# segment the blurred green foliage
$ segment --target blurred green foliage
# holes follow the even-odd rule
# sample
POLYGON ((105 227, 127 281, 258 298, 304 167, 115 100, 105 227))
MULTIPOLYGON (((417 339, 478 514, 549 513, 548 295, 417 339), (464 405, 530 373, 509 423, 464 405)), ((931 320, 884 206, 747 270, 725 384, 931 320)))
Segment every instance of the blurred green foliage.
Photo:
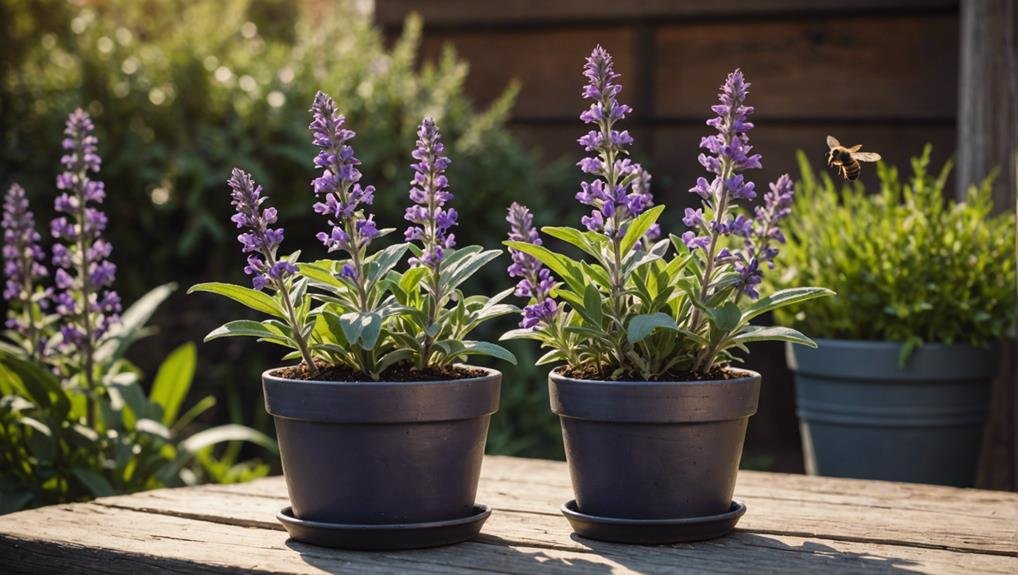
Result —
MULTIPOLYGON (((189 342, 173 350, 160 365, 147 394, 142 390, 142 371, 122 356, 132 344, 154 331, 146 324, 156 309, 175 289, 172 283, 155 288, 128 308, 95 354, 96 388, 84 388, 80 361, 75 352, 50 351, 43 360, 33 353, 35 343, 9 331, 0 342, 0 515, 26 508, 158 488, 197 484, 203 482, 228 483, 245 481, 266 475, 270 467, 258 460, 239 461, 243 441, 252 443, 276 453, 276 443, 265 434, 238 424, 228 424, 187 433, 194 420, 216 404, 214 397, 206 396, 185 411, 180 410, 192 384, 197 360, 195 345, 189 342)), ((51 339, 60 317, 51 315, 45 323, 47 338, 51 339)))
MULTIPOLYGON (((323 255, 314 235, 325 223, 311 211, 314 150, 306 128, 313 96, 319 88, 334 97, 358 136, 352 142, 362 163, 363 183, 377 186, 375 210, 380 225, 402 227, 415 129, 423 115, 432 115, 440 125, 452 160, 449 176, 461 224, 455 232, 461 244, 497 246, 505 234, 504 209, 514 199, 541 210, 551 189, 560 189, 566 179, 560 166, 544 167, 506 131, 504 123, 517 94, 515 85, 481 111, 462 93, 469 66, 447 46, 432 61, 419 55, 421 21, 409 18, 400 37, 388 40, 356 3, 294 2, 279 0, 111 0, 82 4, 61 0, 0 0, 0 186, 18 180, 27 190, 43 222, 53 197, 62 118, 75 106, 84 106, 94 117, 103 155, 113 257, 120 267, 118 285, 129 300, 153 284, 172 281, 187 285, 212 278, 242 281, 243 262, 231 223, 226 179, 235 164, 252 173, 278 207, 287 235, 284 249, 323 255)), ((559 456, 558 425, 547 410, 545 372, 522 360, 518 369, 506 370, 502 411, 493 423, 490 446, 497 452, 538 456, 559 456)), ((229 397, 228 404, 258 413, 258 372, 280 360, 249 345, 218 343, 204 350, 198 377, 229 397)), ((229 307, 176 295, 171 301, 172 315, 157 320, 166 335, 154 340, 162 347, 199 337, 232 315, 229 307)), ((502 265, 490 265, 470 289, 493 293, 510 286, 502 265)), ((492 335, 514 326, 514 318, 490 329, 492 335)), ((527 358, 522 345, 512 350, 527 358)))
POLYGON ((903 357, 921 344, 964 342, 982 346, 1011 336, 1016 314, 1015 273, 1015 214, 992 215, 990 179, 969 188, 964 202, 951 201, 945 194, 952 166, 950 161, 934 174, 929 169, 931 147, 927 145, 920 157, 911 159, 912 176, 903 182, 896 167, 881 163, 877 167, 881 190, 868 196, 859 182, 839 188, 825 172, 818 180, 802 151, 798 157, 801 173, 792 214, 787 225, 788 242, 779 256, 786 270, 775 282, 784 285, 824 285, 836 291, 837 296, 774 312, 778 323, 797 326, 816 338, 903 341, 903 357))

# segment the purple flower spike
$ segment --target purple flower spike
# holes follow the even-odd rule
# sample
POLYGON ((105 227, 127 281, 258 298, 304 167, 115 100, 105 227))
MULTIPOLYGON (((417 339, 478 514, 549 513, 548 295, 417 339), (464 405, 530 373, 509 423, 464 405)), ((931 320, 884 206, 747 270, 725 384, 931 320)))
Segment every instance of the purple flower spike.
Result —
MULTIPOLYGON (((4 243, 2 251, 5 281, 3 297, 11 306, 5 326, 29 340, 37 355, 42 355, 45 346, 35 327, 31 311, 33 299, 36 295, 37 282, 49 274, 43 262, 45 255, 39 244, 41 237, 35 227, 35 221, 24 190, 17 184, 12 184, 5 197, 1 225, 3 231, 4 243)), ((37 301, 40 307, 47 308, 47 291, 37 301)))
POLYGON ((716 116, 705 122, 717 132, 701 139, 700 146, 705 151, 699 155, 699 162, 714 177, 710 180, 701 176, 689 191, 698 195, 713 214, 709 222, 700 210, 687 209, 683 222, 691 229, 682 236, 686 245, 691 249, 702 248, 715 260, 707 265, 712 273, 715 265, 732 261, 733 255, 722 247, 722 242, 715 239, 721 236, 748 238, 753 234, 753 222, 743 216, 730 217, 727 212, 740 200, 751 201, 757 197, 755 185, 739 172, 761 167, 761 156, 752 152, 748 134, 754 125, 748 120, 754 109, 745 104, 750 84, 746 82, 741 71, 737 69, 728 75, 718 94, 718 104, 711 107, 716 116))
POLYGON ((409 195, 414 204, 406 209, 404 219, 413 224, 407 228, 404 235, 407 241, 419 241, 422 245, 422 255, 409 260, 411 265, 428 267, 437 270, 447 250, 455 247, 455 236, 448 231, 457 224, 457 211, 443 206, 454 197, 448 189, 448 181, 444 173, 451 160, 443 155, 444 148, 438 128, 433 119, 425 117, 417 132, 418 139, 412 156, 416 162, 410 165, 414 172, 409 195))
POLYGON ((45 255, 39 244, 41 237, 35 227, 35 221, 24 189, 16 183, 10 186, 4 200, 2 222, 4 244, 2 252, 4 263, 4 273, 6 280, 3 297, 8 302, 27 302, 33 291, 35 282, 47 276, 48 272, 43 262, 45 255))
POLYGON ((587 59, 583 72, 588 82, 584 87, 582 97, 593 101, 579 117, 584 122, 595 127, 577 141, 591 155, 578 162, 581 171, 599 178, 592 182, 581 182, 581 191, 576 194, 577 201, 594 208, 590 215, 583 217, 582 222, 589 231, 602 232, 612 237, 621 236, 632 218, 644 212, 653 203, 649 191, 649 174, 638 164, 623 157, 628 154, 626 147, 634 142, 628 131, 615 130, 615 123, 625 118, 631 111, 630 107, 617 101, 623 86, 616 83, 620 75, 614 71, 612 56, 603 48, 598 45, 587 59))
POLYGON ((778 224, 790 214, 794 193, 794 185, 786 173, 769 186, 770 190, 764 196, 764 205, 755 209, 755 219, 749 223, 743 250, 736 253, 735 269, 740 273, 740 290, 754 300, 760 296, 755 287, 762 281, 763 272, 760 265, 766 263, 769 269, 773 269, 773 262, 779 251, 771 242, 785 243, 785 238, 778 224))
POLYGON ((61 160, 64 170, 56 179, 56 186, 63 192, 55 199, 54 208, 59 215, 51 223, 51 234, 59 243, 53 247, 53 263, 59 268, 54 275, 58 292, 54 298, 56 310, 65 320, 61 329, 65 345, 83 347, 90 351, 118 318, 121 307, 119 295, 110 288, 115 280, 116 266, 108 260, 113 248, 101 236, 107 224, 107 217, 98 206, 105 200, 104 182, 90 179, 90 174, 99 173, 101 162, 97 149, 98 140, 93 134, 94 126, 88 114, 79 108, 71 113, 67 119, 61 160))
MULTIPOLYGON (((523 319, 519 326, 528 329, 535 327, 554 316, 558 309, 555 300, 550 297, 550 293, 555 283, 549 271, 534 257, 521 251, 509 248, 513 263, 507 269, 509 277, 520 278, 515 290, 515 296, 530 298, 535 302, 525 307, 523 311, 523 319)), ((513 241, 526 242, 535 245, 543 245, 538 232, 533 226, 533 216, 529 209, 523 205, 514 202, 509 208, 506 220, 510 225, 508 238, 513 241)))
POLYGON ((262 205, 266 200, 261 186, 257 185, 251 175, 235 167, 228 182, 231 192, 231 204, 237 212, 230 218, 239 229, 246 230, 236 237, 241 244, 243 253, 250 253, 244 271, 247 275, 251 276, 254 289, 261 290, 273 280, 284 280, 297 271, 295 266, 289 262, 276 260, 276 253, 284 238, 284 229, 269 227, 277 221, 277 210, 271 207, 262 209, 262 205))
MULTIPOLYGON (((362 205, 369 205, 373 203, 375 188, 371 186, 362 187, 359 182, 362 176, 357 167, 360 163, 348 142, 354 137, 355 133, 345 127, 345 117, 340 114, 334 100, 322 92, 318 92, 311 108, 313 119, 309 127, 313 136, 313 142, 320 150, 314 161, 316 167, 323 171, 311 184, 319 201, 312 206, 315 212, 328 217, 329 232, 319 232, 316 237, 327 247, 329 252, 344 251, 359 261, 362 251, 380 234, 370 214, 365 215, 362 205)), ((349 279, 355 279, 357 266, 353 266, 349 279)))

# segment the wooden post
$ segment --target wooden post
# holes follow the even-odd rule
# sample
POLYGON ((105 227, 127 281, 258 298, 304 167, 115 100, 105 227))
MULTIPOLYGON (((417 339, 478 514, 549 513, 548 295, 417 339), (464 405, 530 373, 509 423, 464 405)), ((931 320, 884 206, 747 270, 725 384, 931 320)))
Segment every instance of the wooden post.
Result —
POLYGON ((961 5, 960 62, 957 184, 960 198, 969 185, 980 181, 994 168, 1000 169, 994 187, 994 201, 998 211, 1015 208, 1016 166, 1016 146, 1018 142, 1018 114, 1015 101, 1018 81, 1018 56, 1015 43, 1016 18, 1018 14, 1012 0, 962 0, 961 5))
MULTIPOLYGON (((999 169, 992 193, 996 211, 1018 210, 1018 102, 1018 45, 1016 39, 1018 12, 1011 0, 962 0, 960 8, 960 76, 959 89, 957 194, 960 199, 969 185, 980 180, 993 169, 999 169)), ((1002 371, 994 385, 993 398, 977 485, 995 488, 1018 489, 1018 427, 1015 414, 1018 410, 1015 361, 1018 355, 1015 342, 1011 342, 1001 364, 1002 371)))

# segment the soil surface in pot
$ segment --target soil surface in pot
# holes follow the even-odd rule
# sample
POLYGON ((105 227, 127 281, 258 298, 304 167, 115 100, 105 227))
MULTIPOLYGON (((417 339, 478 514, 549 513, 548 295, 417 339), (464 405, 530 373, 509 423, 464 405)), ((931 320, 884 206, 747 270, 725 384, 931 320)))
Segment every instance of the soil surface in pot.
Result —
MULTIPOLYGON (((727 368, 717 367, 705 374, 696 374, 686 371, 670 371, 659 377, 647 381, 664 382, 703 381, 711 381, 735 379, 745 375, 727 368)), ((566 366, 556 369, 557 373, 563 376, 575 379, 610 381, 605 373, 596 366, 586 365, 577 368, 566 366)), ((638 378, 623 377, 618 381, 643 381, 638 378)))
MULTIPOLYGON (((433 381, 462 379, 486 376, 487 372, 479 369, 456 366, 432 367, 421 370, 408 363, 399 363, 385 370, 378 381, 395 382, 433 381)), ((280 368, 270 373, 274 376, 287 379, 300 380, 349 382, 358 382, 371 380, 360 371, 354 371, 344 366, 338 366, 321 363, 316 364, 320 372, 312 376, 306 364, 302 363, 298 365, 280 368)))

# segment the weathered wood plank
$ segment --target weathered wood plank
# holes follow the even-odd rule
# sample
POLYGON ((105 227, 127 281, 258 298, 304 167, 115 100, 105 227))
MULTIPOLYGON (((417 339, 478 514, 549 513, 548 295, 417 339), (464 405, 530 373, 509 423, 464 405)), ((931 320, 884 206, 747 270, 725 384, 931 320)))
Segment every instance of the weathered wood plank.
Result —
POLYGON ((1013 567, 1015 558, 880 544, 812 540, 796 537, 739 533, 719 541, 666 547, 633 547, 563 537, 560 518, 534 514, 495 513, 483 539, 448 548, 392 553, 339 552, 288 541, 285 532, 278 530, 224 525, 212 522, 111 508, 93 503, 53 507, 0 518, 0 563, 11 572, 36 572, 58 568, 65 572, 223 572, 227 571, 305 573, 337 572, 352 573, 473 573, 478 572, 519 573, 646 573, 841 572, 856 571, 895 572, 915 570, 930 573, 955 573, 962 564, 969 572, 1006 573, 1013 567), (535 547, 510 539, 521 531, 531 537, 546 532, 551 536, 535 547), (519 526, 509 525, 517 514, 519 526))
POLYGON ((600 43, 613 53, 625 88, 622 99, 629 104, 653 100, 654 108, 635 110, 648 118, 700 118, 727 73, 740 66, 754 85, 752 99, 760 118, 828 119, 909 119, 915 122, 950 121, 957 115, 958 38, 956 15, 932 15, 920 17, 821 17, 762 21, 726 20, 685 24, 666 24, 640 28, 604 25, 558 29, 530 29, 507 32, 466 29, 427 33, 421 54, 428 59, 436 58, 442 45, 449 43, 472 65, 466 83, 466 92, 483 105, 495 99, 513 78, 523 84, 513 118, 529 120, 573 119, 583 107, 581 66, 595 44, 600 43), (648 35, 653 57, 645 85, 653 94, 637 97, 635 45, 639 34, 648 35))
POLYGON ((776 15, 792 13, 845 15, 860 11, 879 12, 912 11, 923 12, 939 9, 952 9, 957 7, 957 0, 840 0, 836 2, 818 2, 814 0, 714 0, 710 2, 699 0, 642 0, 638 2, 592 2, 588 0, 503 0, 499 2, 479 2, 473 0, 379 0, 375 4, 375 20, 383 26, 399 26, 407 13, 414 11, 421 13, 428 23, 437 26, 512 26, 536 24, 612 21, 634 21, 646 19, 681 19, 726 16, 742 17, 776 15))
POLYGON ((656 116, 700 117, 706 103, 711 103, 726 73, 739 66, 753 84, 751 99, 759 117, 812 118, 952 118, 956 117, 958 68, 956 15, 864 18, 847 15, 824 18, 792 19, 769 21, 730 21, 664 26, 657 30, 655 96, 656 116))
MULTIPOLYGON (((976 552, 1018 555, 1018 494, 928 486, 748 472, 741 472, 736 495, 751 507, 739 527, 750 532, 835 540, 880 543, 976 552)), ((490 457, 485 466, 477 500, 494 505, 500 518, 487 526, 505 526, 518 519, 518 528, 511 536, 497 531, 498 535, 536 546, 546 540, 541 532, 535 539, 528 523, 531 515, 550 517, 548 527, 557 539, 567 540, 570 530, 557 508, 572 496, 568 475, 562 463, 490 457)), ((271 478, 238 487, 207 486, 186 491, 164 490, 99 500, 98 504, 273 529, 275 512, 286 504, 286 492, 281 478, 271 478)))
POLYGON ((521 92, 513 112, 514 117, 577 117, 585 106, 580 96, 583 83, 581 72, 584 62, 594 46, 600 43, 613 53, 617 70, 627 78, 634 78, 634 62, 632 56, 632 31, 628 28, 613 26, 598 26, 592 28, 557 30, 525 30, 509 34, 471 31, 426 35, 422 43, 421 55, 424 60, 435 60, 446 43, 452 44, 456 50, 470 64, 470 72, 465 83, 465 91, 480 105, 488 104, 498 97, 513 80, 521 81, 521 92))

